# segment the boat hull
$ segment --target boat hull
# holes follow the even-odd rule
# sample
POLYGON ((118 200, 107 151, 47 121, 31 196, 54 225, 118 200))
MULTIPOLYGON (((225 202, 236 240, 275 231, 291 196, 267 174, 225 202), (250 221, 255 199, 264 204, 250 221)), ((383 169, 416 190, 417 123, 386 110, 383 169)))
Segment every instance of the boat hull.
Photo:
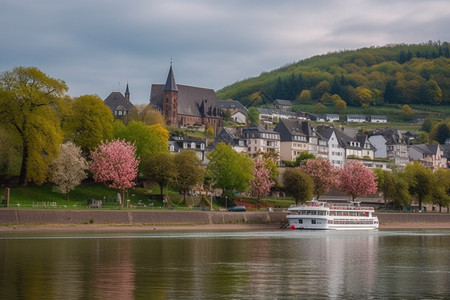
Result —
POLYGON ((305 216, 292 215, 288 215, 287 219, 289 223, 289 228, 295 229, 316 230, 371 230, 378 229, 379 225, 378 218, 376 217, 360 219, 351 219, 321 218, 305 218, 305 216))

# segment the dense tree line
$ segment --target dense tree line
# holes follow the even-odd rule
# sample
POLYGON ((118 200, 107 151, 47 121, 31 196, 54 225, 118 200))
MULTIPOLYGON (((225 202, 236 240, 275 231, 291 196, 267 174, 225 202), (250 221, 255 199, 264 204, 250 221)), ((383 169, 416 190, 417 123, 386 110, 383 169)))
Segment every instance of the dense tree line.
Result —
POLYGON ((232 98, 240 101, 247 106, 254 106, 270 103, 276 99, 282 99, 304 101, 306 90, 309 94, 308 98, 317 102, 330 102, 331 96, 335 95, 351 106, 363 106, 391 104, 411 104, 446 105, 450 104, 450 67, 449 42, 430 42, 424 44, 404 45, 391 45, 383 47, 374 47, 328 54, 314 57, 300 61, 250 79, 235 83, 218 91, 218 97, 222 99, 232 98))

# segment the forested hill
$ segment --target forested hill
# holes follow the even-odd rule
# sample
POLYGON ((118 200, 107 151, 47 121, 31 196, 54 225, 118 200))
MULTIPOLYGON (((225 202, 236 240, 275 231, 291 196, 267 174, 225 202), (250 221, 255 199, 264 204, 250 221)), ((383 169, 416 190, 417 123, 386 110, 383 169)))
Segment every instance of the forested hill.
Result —
POLYGON ((260 76, 237 82, 218 91, 217 95, 219 99, 233 99, 241 102, 248 107, 268 104, 276 99, 295 100, 300 102, 310 100, 319 101, 325 104, 334 103, 337 98, 343 100, 350 106, 364 106, 392 104, 413 104, 450 105, 450 46, 448 42, 431 42, 426 43, 408 45, 403 44, 366 48, 349 51, 344 51, 312 57, 280 68, 269 72, 264 72, 260 76))

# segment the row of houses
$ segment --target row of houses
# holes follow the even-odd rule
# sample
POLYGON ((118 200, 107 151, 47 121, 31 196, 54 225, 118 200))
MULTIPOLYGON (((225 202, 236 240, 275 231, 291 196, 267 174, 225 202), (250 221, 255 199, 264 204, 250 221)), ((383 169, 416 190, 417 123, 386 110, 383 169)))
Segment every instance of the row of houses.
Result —
POLYGON ((450 153, 450 145, 411 145, 416 137, 409 132, 404 132, 390 128, 371 131, 368 136, 353 129, 337 127, 330 125, 319 125, 315 127, 307 120, 281 119, 277 126, 273 130, 262 126, 243 128, 223 127, 212 144, 208 145, 206 140, 199 140, 197 145, 191 140, 186 142, 178 141, 171 141, 185 147, 179 147, 178 151, 185 149, 191 149, 196 150, 203 162, 208 163, 206 153, 214 149, 217 143, 222 142, 231 145, 235 151, 255 156, 264 153, 273 153, 278 159, 279 166, 285 161, 294 161, 301 153, 306 151, 313 154, 317 157, 327 158, 334 166, 341 167, 349 160, 357 159, 362 161, 369 168, 391 169, 392 167, 403 168, 411 161, 417 161, 434 170, 448 167, 448 157, 450 153))

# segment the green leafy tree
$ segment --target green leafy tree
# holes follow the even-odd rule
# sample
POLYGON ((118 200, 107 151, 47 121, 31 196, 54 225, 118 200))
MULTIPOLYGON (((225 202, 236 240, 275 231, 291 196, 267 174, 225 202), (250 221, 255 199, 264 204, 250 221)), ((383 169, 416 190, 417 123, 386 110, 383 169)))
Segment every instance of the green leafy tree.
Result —
POLYGON ((375 102, 372 91, 370 89, 361 87, 357 87, 356 89, 356 93, 359 101, 361 105, 361 107, 366 108, 370 106, 371 105, 375 104, 375 102))
POLYGON ((174 160, 176 173, 175 180, 174 180, 178 188, 183 195, 184 204, 186 204, 186 197, 187 193, 191 190, 198 184, 202 183, 204 178, 204 170, 201 165, 201 162, 197 155, 195 151, 191 150, 186 150, 174 155, 174 160))
POLYGON ((6 183, 12 176, 20 171, 20 164, 17 163, 17 158, 20 158, 20 147, 17 141, 12 134, 8 133, 5 129, 0 127, 0 145, 2 145, 0 148, 0 185, 6 183))
POLYGON ((434 118, 430 117, 427 117, 423 122, 421 126, 421 130, 426 132, 429 133, 430 133, 432 129, 436 124, 440 122, 439 119, 434 118))
POLYGON ((131 121, 127 126, 121 125, 121 121, 116 121, 114 128, 114 138, 124 139, 136 145, 136 155, 143 161, 147 157, 159 153, 169 153, 168 146, 169 132, 159 123, 149 126, 143 122, 137 121, 131 121))
POLYGON ((434 79, 429 79, 431 80, 428 80, 425 86, 426 92, 425 94, 426 100, 429 104, 435 105, 439 105, 441 103, 442 99, 442 91, 439 85, 434 79))
POLYGON ((317 113, 323 113, 326 109, 325 105, 324 105, 321 103, 317 103, 314 108, 314 112, 317 113))
POLYGON ((298 100, 303 103, 308 102, 310 102, 312 100, 311 95, 311 91, 309 90, 303 89, 305 90, 302 90, 298 97, 298 100))
POLYGON ((160 188, 160 194, 161 200, 163 200, 164 190, 168 185, 174 179, 177 174, 174 159, 172 154, 168 153, 160 153, 153 155, 149 156, 144 159, 141 164, 141 171, 145 179, 158 184, 160 188))
POLYGON ((211 151, 207 156, 210 161, 207 167, 207 172, 213 183, 213 187, 222 189, 224 194, 226 194, 235 190, 240 191, 247 191, 250 185, 250 182, 253 177, 253 162, 247 154, 243 153, 238 153, 231 148, 231 146, 224 143, 218 143, 215 150, 211 151))
POLYGON ((439 212, 442 212, 442 207, 448 207, 450 203, 450 169, 439 169, 433 174, 434 176, 433 181, 434 179, 432 194, 433 204, 437 204, 439 207, 439 212))
POLYGON ((260 123, 260 115, 258 109, 254 107, 250 107, 248 110, 248 115, 247 115, 249 123, 253 125, 259 125, 260 123))
POLYGON ((334 101, 334 105, 338 114, 342 115, 345 114, 347 107, 347 103, 343 100, 342 99, 334 101))
POLYGON ((439 143, 440 144, 445 144, 446 139, 450 138, 450 122, 446 122, 444 121, 438 123, 434 125, 430 133, 430 139, 439 143))
POLYGON ((395 207, 399 209, 405 204, 409 204, 410 196, 406 182, 400 178, 395 174, 389 171, 378 169, 373 170, 377 176, 378 187, 378 191, 382 193, 386 209, 388 202, 392 202, 395 207))
POLYGON ((62 100, 65 93, 68 89, 64 81, 48 77, 45 73, 34 67, 17 67, 10 71, 4 71, 0 77, 0 125, 17 138, 22 149, 22 160, 19 179, 19 184, 26 185, 29 180, 41 185, 46 180, 49 163, 56 157, 60 145, 63 139, 60 116, 64 105, 62 100))
POLYGON ((320 99, 325 93, 329 93, 331 89, 331 85, 330 84, 327 80, 324 80, 320 82, 311 90, 311 98, 314 99, 320 99))
POLYGON ((314 183, 312 178, 307 174, 303 172, 297 168, 287 168, 283 174, 283 183, 285 191, 294 198, 296 205, 300 203, 304 203, 309 200, 311 200, 314 194, 314 183))
POLYGON ((425 202, 431 202, 432 197, 433 183, 433 176, 432 171, 421 164, 417 161, 411 164, 407 164, 405 168, 403 173, 405 179, 408 184, 408 188, 411 195, 417 199, 419 206, 419 210, 422 210, 422 204, 425 202))
POLYGON ((84 154, 88 153, 99 145, 103 141, 111 140, 113 137, 113 116, 109 107, 105 105, 101 98, 95 95, 84 95, 74 99, 73 103, 71 103, 71 112, 64 123, 64 129, 67 139, 73 140, 75 144, 81 148, 84 154))
POLYGON ((410 120, 414 117, 414 113, 412 109, 409 105, 405 104, 406 105, 403 105, 401 109, 401 113, 402 117, 406 120, 410 120))
POLYGON ((124 123, 127 124, 133 121, 143 122, 147 125, 152 125, 159 124, 165 128, 165 120, 162 114, 158 112, 158 111, 147 104, 140 104, 142 105, 137 105, 130 109, 127 114, 124 118, 124 123))

